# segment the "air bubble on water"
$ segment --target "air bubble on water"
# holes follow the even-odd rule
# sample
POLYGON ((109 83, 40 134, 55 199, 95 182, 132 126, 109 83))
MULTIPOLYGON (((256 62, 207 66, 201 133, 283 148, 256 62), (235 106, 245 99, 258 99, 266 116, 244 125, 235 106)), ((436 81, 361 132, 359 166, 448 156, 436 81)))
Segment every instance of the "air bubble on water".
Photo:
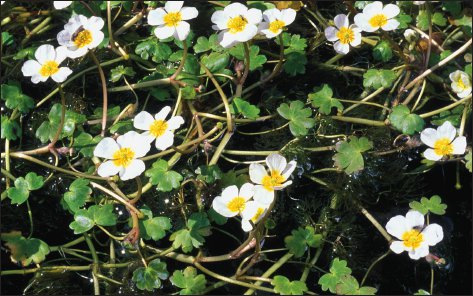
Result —
POLYGON ((166 198, 164 201, 165 204, 168 204, 169 203, 169 199, 166 198))

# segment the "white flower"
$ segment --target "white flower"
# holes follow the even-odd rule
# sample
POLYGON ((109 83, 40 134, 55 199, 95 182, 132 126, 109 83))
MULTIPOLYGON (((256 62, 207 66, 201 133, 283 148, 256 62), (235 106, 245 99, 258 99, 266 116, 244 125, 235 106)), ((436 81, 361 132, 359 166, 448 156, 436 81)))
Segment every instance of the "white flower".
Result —
POLYGON ((369 32, 373 32, 377 30, 381 27, 385 31, 390 31, 396 29, 400 23, 393 18, 400 13, 399 7, 393 4, 387 4, 383 9, 383 4, 379 1, 375 1, 365 6, 362 13, 358 13, 354 18, 355 24, 359 27, 364 31, 369 32))
POLYGON ((46 44, 38 47, 38 48, 35 52, 35 56, 36 60, 29 60, 24 63, 21 69, 25 77, 31 76, 31 81, 36 84, 39 82, 45 82, 50 77, 57 82, 63 82, 73 72, 67 67, 59 67, 60 63, 67 57, 65 48, 61 47, 55 48, 51 45, 46 44))
POLYGON ((2 5, 6 2, 4 1, 0 1, 1 2, 0 5, 2 5))
POLYGON ((435 161, 441 160, 440 159, 445 156, 449 156, 455 154, 464 154, 466 147, 466 138, 463 136, 457 137, 455 140, 456 133, 456 129, 449 121, 445 121, 442 125, 437 128, 437 130, 431 128, 427 128, 420 133, 421 141, 425 144, 431 148, 426 149, 424 153, 424 158, 435 161))
POLYGON ((274 37, 278 35, 282 32, 283 28, 291 24, 295 19, 296 15, 296 11, 290 8, 286 9, 280 10, 276 8, 272 8, 267 10, 263 12, 263 22, 259 24, 258 29, 264 34, 265 34, 268 39, 274 37))
POLYGON ((141 134, 146 138, 149 143, 156 139, 155 144, 156 148, 160 150, 164 150, 173 145, 174 137, 173 131, 180 127, 184 122, 183 118, 181 116, 177 116, 171 117, 167 122, 165 119, 171 110, 172 107, 166 106, 158 113, 153 117, 149 112, 143 111, 136 115, 133 122, 135 128, 147 131, 141 134))
POLYGON ((262 21, 262 14, 260 10, 255 8, 249 9, 244 5, 240 3, 232 3, 224 8, 223 10, 215 11, 212 15, 211 20, 215 25, 211 26, 215 30, 223 30, 219 34, 219 41, 221 46, 228 48, 239 42, 245 42, 253 38, 258 32, 257 25, 262 21))
POLYGON ((249 173, 251 181, 259 185, 255 185, 255 193, 254 200, 266 205, 271 204, 274 199, 274 190, 280 190, 293 183, 287 180, 294 170, 296 166, 296 162, 292 161, 288 163, 284 157, 279 154, 271 154, 266 159, 266 163, 269 169, 269 175, 263 165, 252 163, 249 168, 249 173))
POLYGON ((145 138, 135 131, 129 131, 123 135, 119 136, 116 141, 113 138, 107 137, 100 141, 94 150, 94 156, 108 159, 108 161, 103 162, 98 169, 98 174, 103 177, 107 177, 119 174, 121 180, 128 180, 138 176, 145 170, 145 165, 143 161, 137 158, 145 156, 150 149, 150 145, 145 138))
POLYGON ((254 224, 258 223, 265 215, 267 210, 269 206, 253 200, 246 203, 245 208, 242 212, 241 217, 242 215, 242 222, 241 220, 242 225, 242 229, 246 232, 253 230, 253 226, 251 225, 250 221, 254 224))
POLYGON ((236 185, 229 186, 225 188, 222 192, 221 196, 217 196, 213 201, 212 205, 215 211, 225 217, 233 217, 237 215, 242 214, 245 210, 249 200, 253 197, 254 193, 254 184, 246 183, 241 186, 240 191, 236 185))
POLYGON ((55 9, 59 10, 67 7, 71 5, 73 1, 53 1, 53 5, 55 9))
POLYGON ((421 5, 425 3, 427 1, 413 1, 413 4, 417 5, 421 5))
POLYGON ((197 17, 198 13, 197 9, 193 7, 183 7, 182 8, 184 1, 167 1, 164 8, 158 8, 149 12, 148 17, 148 22, 150 25, 157 26, 154 31, 155 35, 160 39, 164 39, 173 36, 181 41, 186 39, 190 31, 190 24, 184 20, 189 20, 197 17))
POLYGON ((100 31, 104 25, 103 19, 93 16, 89 18, 82 15, 75 15, 69 19, 69 22, 64 26, 64 30, 59 32, 57 36, 58 43, 66 47, 67 51, 68 57, 73 58, 81 57, 87 53, 89 49, 92 49, 98 46, 104 39, 104 33, 100 31))
POLYGON ((403 34, 406 40, 410 43, 412 43, 416 41, 418 36, 417 32, 411 29, 406 29, 403 34))
POLYGON ((437 224, 430 224, 424 228, 424 217, 419 211, 409 211, 406 216, 398 215, 390 219, 386 225, 386 231, 401 241, 393 241, 390 246, 390 249, 398 255, 404 251, 408 251, 409 257, 416 260, 429 254, 429 246, 433 246, 440 242, 443 238, 443 230, 441 226, 437 224))
POLYGON ((454 92, 457 93, 458 97, 463 98, 469 95, 472 91, 472 87, 470 79, 467 73, 464 72, 459 70, 454 71, 456 72, 450 73, 449 77, 450 77, 451 82, 452 80, 451 86, 454 92))
POLYGON ((334 21, 336 27, 330 26, 325 29, 325 35, 328 41, 335 42, 334 47, 335 51, 340 54, 345 54, 349 52, 349 45, 353 46, 358 46, 361 42, 361 29, 353 24, 349 26, 349 21, 347 16, 343 14, 338 14, 340 15, 335 16, 334 21))

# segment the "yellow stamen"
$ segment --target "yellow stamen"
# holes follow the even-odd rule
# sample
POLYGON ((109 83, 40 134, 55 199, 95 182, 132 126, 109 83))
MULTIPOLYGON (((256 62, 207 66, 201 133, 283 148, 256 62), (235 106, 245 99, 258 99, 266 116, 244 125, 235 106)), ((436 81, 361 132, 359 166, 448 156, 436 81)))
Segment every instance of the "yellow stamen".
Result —
POLYGON ((166 131, 168 127, 168 125, 166 121, 162 120, 156 120, 151 124, 150 129, 150 134, 154 136, 155 137, 159 137, 163 135, 166 131))
POLYGON ((227 26, 228 28, 230 33, 235 34, 243 31, 248 23, 247 19, 242 16, 237 16, 233 18, 228 19, 227 26))
POLYGON ((43 64, 39 71, 39 74, 44 77, 48 77, 58 72, 59 70, 58 66, 59 66, 57 62, 53 61, 47 61, 47 62, 43 64))
POLYGON ((466 89, 467 87, 464 83, 461 77, 460 77, 456 83, 457 83, 457 87, 462 91, 466 89))
POLYGON ((348 44, 354 41, 355 37, 353 30, 347 27, 342 27, 340 29, 337 34, 336 34, 342 44, 348 44))
POLYGON ((264 208, 258 208, 256 213, 251 219, 252 222, 255 223, 257 222, 260 217, 264 212, 265 211, 264 208))
POLYGON ((238 196, 234 198, 227 204, 228 211, 229 210, 232 212, 236 212, 241 213, 245 208, 245 199, 242 197, 238 197, 238 196))
POLYGON ((129 148, 120 148, 120 149, 116 151, 113 155, 113 162, 115 166, 128 167, 131 163, 135 155, 135 152, 129 148))
POLYGON ((276 20, 270 23, 269 27, 269 31, 270 31, 275 34, 276 34, 285 26, 285 22, 276 19, 276 20))
POLYGON ((413 229, 412 230, 406 231, 402 236, 403 243, 406 247, 414 249, 418 248, 424 240, 423 235, 422 233, 417 230, 413 229))
POLYGON ((93 40, 91 31, 87 30, 83 30, 79 32, 73 40, 74 44, 79 48, 81 48, 91 43, 93 40))
POLYGON ((387 24, 388 19, 387 18, 384 14, 376 14, 378 15, 374 15, 369 21, 369 24, 373 27, 381 27, 387 24))
POLYGON ((182 16, 180 12, 170 12, 164 16, 164 21, 165 25, 169 27, 173 27, 177 26, 182 19, 182 16))
POLYGON ((451 143, 450 139, 446 138, 440 138, 442 139, 438 139, 434 144, 434 151, 436 154, 441 156, 450 155, 453 153, 453 146, 451 143))
POLYGON ((263 177, 262 184, 265 189, 269 191, 273 191, 275 186, 280 186, 285 180, 285 178, 281 175, 279 171, 276 170, 272 170, 274 171, 271 171, 271 176, 267 175, 263 177))

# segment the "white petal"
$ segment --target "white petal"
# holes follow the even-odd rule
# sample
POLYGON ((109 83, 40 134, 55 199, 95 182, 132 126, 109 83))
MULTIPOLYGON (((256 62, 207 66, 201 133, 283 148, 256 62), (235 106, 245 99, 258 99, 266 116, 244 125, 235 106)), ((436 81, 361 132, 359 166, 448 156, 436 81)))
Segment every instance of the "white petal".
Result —
POLYGON ((56 57, 56 53, 53 46, 48 44, 43 45, 39 46, 35 53, 35 57, 40 64, 43 64, 49 61, 54 61, 56 57))
POLYGON ((352 29, 354 29, 354 39, 354 40, 349 44, 354 47, 360 45, 361 43, 361 39, 362 41, 361 37, 362 37, 360 32, 356 32, 355 30, 359 28, 355 26, 357 25, 351 25, 353 26, 352 29))
POLYGON ((398 6, 393 4, 388 4, 383 8, 382 12, 389 20, 389 18, 393 18, 396 16, 400 13, 400 10, 398 6))
POLYGON ((294 22, 296 15, 296 11, 293 9, 289 8, 287 9, 283 9, 281 12, 281 19, 285 24, 285 26, 287 26, 294 22))
POLYGON ((286 187, 292 184, 292 181, 287 181, 278 186, 273 186, 273 189, 276 190, 281 190, 286 187))
POLYGON ((171 107, 169 106, 165 106, 156 114, 155 115, 155 119, 158 120, 165 120, 166 116, 167 117, 171 110, 171 107))
POLYGON ((164 20, 164 16, 167 14, 162 8, 158 8, 154 10, 151 10, 148 14, 147 18, 148 20, 148 24, 154 26, 161 25, 165 24, 164 20))
POLYGON ((173 36, 173 35, 175 31, 175 27, 163 26, 161 27, 157 27, 154 29, 154 33, 158 39, 165 39, 170 37, 173 36))
POLYGON ((132 148, 135 153, 134 159, 135 158, 139 158, 145 156, 149 151, 151 149, 150 142, 147 137, 140 134, 136 134, 135 137, 135 143, 133 147, 132 148))
POLYGON ((262 21, 262 14, 261 10, 254 8, 250 9, 249 9, 245 15, 246 19, 247 19, 249 24, 251 24, 256 25, 262 21))
POLYGON ((355 15, 354 20, 355 24, 360 28, 363 30, 364 26, 366 26, 367 20, 364 14, 363 13, 359 13, 355 15))
POLYGON ((213 209, 218 213, 223 216, 226 217, 233 217, 237 215, 239 213, 230 211, 227 206, 228 201, 221 198, 223 197, 219 196, 218 196, 213 200, 212 205, 213 209))
POLYGON ((186 39, 190 31, 190 24, 184 21, 180 21, 178 25, 177 24, 174 34, 176 38, 182 41, 186 39))
POLYGON ((103 41, 104 37, 104 33, 100 31, 91 31, 92 35, 92 42, 86 46, 88 49, 92 49, 96 47, 103 41))
POLYGON ((403 242, 401 241, 393 241, 390 246, 390 248, 394 253, 399 254, 406 250, 403 242))
POLYGON ((273 9, 268 9, 263 12, 263 16, 264 18, 267 22, 271 22, 277 19, 281 19, 282 21, 282 14, 280 10, 276 8, 271 8, 273 9))
POLYGON ((339 29, 341 29, 343 27, 347 27, 349 26, 349 22, 348 17, 344 14, 339 14, 335 16, 334 20, 335 26, 339 29))
POLYGON ((133 148, 136 143, 135 144, 136 135, 140 135, 136 132, 134 131, 130 131, 120 136, 116 139, 117 144, 121 147, 119 148, 125 148, 125 147, 129 148, 133 148))
POLYGON ((150 127, 155 120, 151 114, 145 111, 142 111, 136 115, 133 120, 133 127, 141 130, 150 130, 150 127))
POLYGON ((429 160, 436 161, 440 160, 442 157, 442 155, 438 155, 433 149, 429 148, 425 150, 423 154, 424 157, 429 160))
POLYGON ((115 152, 121 148, 119 146, 113 138, 108 137, 103 139, 97 144, 97 145, 94 150, 94 156, 108 159, 112 159, 113 157, 114 152, 115 152))
POLYGON ((421 213, 417 211, 411 210, 406 215, 406 221, 409 229, 410 228, 411 229, 416 227, 420 227, 420 228, 424 226, 424 215, 421 213))
POLYGON ((274 191, 270 191, 266 190, 263 186, 259 185, 256 185, 255 188, 255 194, 253 198, 256 201, 264 205, 268 205, 272 203, 274 199, 274 191))
POLYGON ((241 42, 245 42, 251 40, 258 32, 257 26, 248 23, 242 31, 235 34, 234 35, 234 39, 237 41, 241 42))
POLYGON ((263 33, 266 37, 266 38, 270 39, 275 37, 279 35, 282 31, 282 29, 280 29, 275 33, 271 31, 268 29, 260 29, 261 33, 263 33))
POLYGON ((73 1, 53 1, 53 5, 55 9, 59 10, 67 7, 71 5, 73 1))
POLYGON ((251 163, 249 167, 249 172, 250 180, 255 183, 258 184, 262 184, 262 181, 264 177, 268 175, 268 174, 263 165, 254 163, 251 163))
POLYGON ((219 43, 222 47, 227 48, 229 48, 233 46, 237 43, 235 38, 234 36, 236 35, 224 31, 218 35, 219 39, 219 43))
POLYGON ((331 26, 329 27, 327 27, 324 32, 325 34, 326 39, 329 41, 337 41, 339 39, 337 35, 338 31, 335 27, 331 26))
POLYGON ((129 165, 125 168, 121 169, 119 173, 120 179, 124 181, 127 180, 132 179, 140 175, 144 172, 145 168, 145 165, 143 161, 138 159, 133 159, 129 165))
POLYGON ((27 60, 23 65, 21 69, 24 76, 29 76, 38 75, 39 72, 41 68, 41 65, 35 60, 27 60))
POLYGON ((284 170, 283 170, 281 174, 284 178, 284 180, 287 180, 291 174, 292 174, 295 169, 297 164, 296 161, 290 161, 286 166, 284 170))
POLYGON ((51 75, 51 78, 55 81, 59 83, 64 82, 71 73, 72 75, 72 71, 70 68, 66 67, 60 67, 58 71, 55 74, 51 75))
POLYGON ((149 131, 145 131, 147 132, 141 133, 141 135, 143 138, 145 142, 149 143, 153 142, 156 138, 155 136, 151 135, 149 131))
POLYGON ((247 202, 244 209, 241 214, 242 218, 242 220, 249 220, 253 218, 256 214, 258 210, 259 207, 263 206, 263 205, 255 201, 251 201, 247 202))
POLYGON ((382 13, 383 5, 381 1, 375 1, 365 6, 363 10, 363 14, 367 16, 368 18, 372 16, 377 14, 382 13))
POLYGON ((165 9, 168 13, 171 12, 179 12, 181 9, 184 3, 184 1, 167 1, 165 4, 165 9))
POLYGON ((395 19, 389 19, 385 25, 381 27, 384 31, 388 31, 395 30, 401 24, 395 19))
POLYGON ((244 200, 249 200, 254 194, 254 185, 250 183, 246 183, 242 185, 239 191, 239 195, 237 195, 246 199, 244 200))
POLYGON ((114 161, 106 161, 101 164, 98 169, 97 172, 101 177, 107 177, 115 175, 120 171, 121 167, 115 166, 113 162, 114 161))
POLYGON ((450 140, 448 141, 452 141, 455 137, 456 133, 456 129, 455 128, 449 121, 445 121, 442 125, 437 128, 437 133, 438 139, 442 138, 446 138, 450 140))
POLYGON ((45 82, 48 78, 48 76, 43 76, 39 74, 34 74, 33 76, 32 74, 31 81, 35 84, 36 84, 40 82, 45 82))
POLYGON ((240 15, 246 16, 244 15, 247 13, 248 9, 246 6, 240 3, 236 2, 237 3, 232 3, 228 5, 224 8, 224 12, 227 16, 232 17, 240 15))
POLYGON ((84 29, 91 30, 97 30, 97 31, 102 29, 104 25, 104 21, 102 18, 94 16, 91 16, 84 25, 84 29))
POLYGON ((287 162, 285 158, 282 155, 275 153, 271 154, 266 158, 267 167, 268 166, 270 170, 271 171, 276 171, 280 173, 282 173, 286 167, 287 166, 287 162))
POLYGON ((472 90, 472 89, 473 88, 469 87, 467 88, 462 91, 458 93, 457 94, 459 98, 464 98, 471 94, 472 90))
POLYGON ((465 153, 466 147, 466 137, 462 136, 461 136, 457 138, 451 143, 453 147, 453 151, 452 154, 459 155, 461 155, 465 153))
POLYGON ((429 246, 433 246, 443 240, 444 235, 442 227, 439 225, 434 223, 427 226, 422 232, 424 240, 429 246))
POLYGON ((222 195, 223 200, 227 200, 228 201, 238 196, 239 192, 238 188, 236 185, 232 185, 227 187, 222 191, 222 195))
POLYGON ((436 142, 439 138, 437 134, 437 130, 436 130, 432 128, 427 128, 423 130, 420 135, 421 141, 425 144, 430 147, 434 147, 435 142, 436 142))
POLYGON ((77 50, 70 50, 70 48, 67 49, 69 49, 67 53, 68 57, 73 59, 76 58, 84 56, 88 52, 88 48, 89 47, 85 46, 84 47, 76 49, 77 50))
POLYGON ((407 231, 411 229, 408 224, 405 217, 401 215, 397 215, 397 216, 392 217, 388 222, 385 227, 388 233, 399 239, 402 239, 403 234, 407 231))
POLYGON ((337 53, 342 54, 347 54, 349 51, 349 44, 343 44, 339 41, 337 41, 334 45, 334 49, 337 53))
POLYGON ((188 20, 196 18, 198 15, 198 10, 194 7, 183 7, 180 12, 181 12, 182 20, 188 20))
POLYGON ((246 220, 242 219, 241 223, 242 229, 243 231, 248 232, 254 229, 253 228, 253 227, 249 221, 250 220, 246 220))
POLYGON ((171 117, 167 122, 168 126, 168 130, 172 130, 171 131, 178 129, 184 122, 184 119, 180 116, 173 116, 175 117, 171 117))
POLYGON ((211 17, 211 21, 215 24, 219 30, 222 30, 227 28, 227 26, 228 16, 227 18, 223 11, 219 10, 214 12, 211 17))
POLYGON ((417 260, 426 256, 429 254, 429 249, 427 244, 421 244, 419 247, 414 250, 410 250, 408 254, 411 259, 417 260))
POLYGON ((56 51, 56 56, 55 61, 59 64, 63 62, 67 57, 67 50, 66 46, 60 46, 55 49, 56 51))
POLYGON ((64 45, 66 46, 70 45, 71 41, 71 38, 72 34, 67 30, 61 30, 57 35, 57 40, 60 45, 64 45))
POLYGON ((455 71, 449 74, 449 77, 452 82, 456 82, 460 79, 462 71, 458 70, 455 71))
POLYGON ((155 145, 158 150, 165 150, 173 145, 174 138, 174 134, 172 132, 168 131, 167 131, 161 136, 156 138, 156 140, 155 145))

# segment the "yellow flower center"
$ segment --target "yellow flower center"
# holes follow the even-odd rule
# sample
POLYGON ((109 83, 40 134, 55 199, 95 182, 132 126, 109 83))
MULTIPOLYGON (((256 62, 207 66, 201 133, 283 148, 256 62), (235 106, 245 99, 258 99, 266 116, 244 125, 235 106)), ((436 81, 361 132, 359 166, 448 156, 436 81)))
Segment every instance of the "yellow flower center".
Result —
POLYGON ((251 219, 252 222, 255 223, 257 222, 260 217, 264 212, 264 208, 258 208, 256 213, 251 219))
POLYGON ((276 186, 280 186, 285 180, 283 176, 281 175, 279 171, 276 170, 272 170, 270 177, 269 175, 264 176, 262 182, 262 184, 265 189, 269 191, 274 191, 274 187, 276 186))
POLYGON ((53 61, 47 61, 47 62, 43 64, 39 71, 39 74, 44 77, 48 77, 58 72, 59 70, 58 66, 59 66, 57 62, 53 61))
POLYGON ((229 210, 232 212, 236 212, 241 213, 245 208, 245 199, 242 197, 236 196, 238 197, 233 198, 227 205, 228 210, 229 210))
POLYGON ((228 28, 230 33, 235 34, 243 31, 245 28, 248 22, 247 19, 242 16, 237 16, 233 18, 228 19, 227 26, 228 28))
POLYGON ((169 27, 173 27, 177 26, 182 19, 182 16, 180 12, 170 12, 164 16, 164 23, 169 27))
POLYGON ((406 247, 414 249, 418 248, 424 240, 423 235, 423 234, 417 230, 413 229, 412 230, 406 231, 402 236, 403 243, 406 247))
POLYGON ((354 41, 355 37, 353 30, 347 27, 342 27, 338 32, 337 34, 336 34, 342 44, 348 44, 354 41))
POLYGON ((116 151, 113 155, 113 162, 115 166, 128 167, 132 161, 135 155, 135 152, 129 148, 120 148, 120 149, 116 151))
POLYGON ((270 23, 269 28, 269 29, 272 33, 276 34, 285 26, 285 22, 276 19, 276 20, 270 23))
POLYGON ((464 83, 461 77, 460 77, 456 83, 457 83, 457 87, 462 90, 462 91, 466 89, 467 87, 464 83))
POLYGON ((77 35, 73 39, 74 44, 79 48, 81 48, 91 43, 93 40, 91 31, 87 30, 83 30, 76 34, 77 35))
POLYGON ((453 146, 448 138, 440 138, 442 139, 438 139, 434 144, 434 152, 438 155, 444 156, 447 155, 451 155, 453 152, 453 146))
POLYGON ((373 27, 381 27, 387 24, 388 19, 387 18, 384 14, 376 14, 378 15, 374 15, 369 21, 369 24, 373 27))
POLYGON ((162 136, 166 131, 168 127, 168 125, 166 121, 162 120, 156 120, 151 124, 150 128, 150 132, 152 136, 158 137, 162 136))

